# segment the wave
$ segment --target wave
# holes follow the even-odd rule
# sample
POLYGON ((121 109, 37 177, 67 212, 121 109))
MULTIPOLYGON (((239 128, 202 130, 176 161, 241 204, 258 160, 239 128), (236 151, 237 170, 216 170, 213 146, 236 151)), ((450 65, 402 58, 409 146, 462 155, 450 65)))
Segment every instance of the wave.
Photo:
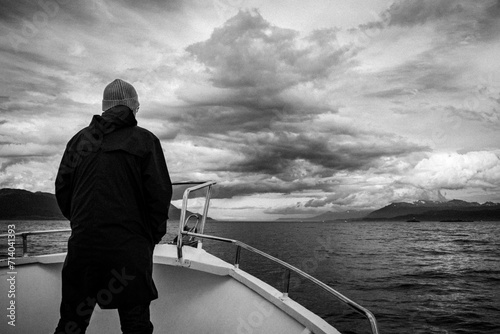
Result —
POLYGON ((491 243, 493 241, 487 240, 468 239, 454 239, 450 242, 461 244, 473 244, 486 245, 491 243))

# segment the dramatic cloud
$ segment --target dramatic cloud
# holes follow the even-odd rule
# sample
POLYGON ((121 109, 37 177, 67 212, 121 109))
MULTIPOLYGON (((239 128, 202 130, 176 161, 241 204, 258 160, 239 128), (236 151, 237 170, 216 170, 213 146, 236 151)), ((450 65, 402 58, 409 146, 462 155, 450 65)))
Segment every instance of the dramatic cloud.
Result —
POLYGON ((206 101, 197 100, 198 108, 182 115, 185 125, 194 127, 202 133, 220 133, 226 135, 226 141, 238 144, 238 151, 246 157, 234 167, 244 172, 265 172, 274 175, 285 169, 289 161, 302 160, 328 168, 339 169, 360 167, 366 164, 370 158, 386 155, 399 154, 420 148, 399 142, 386 134, 379 133, 381 144, 371 144, 369 150, 363 148, 364 133, 353 124, 340 126, 332 119, 329 127, 320 131, 313 131, 321 121, 319 113, 336 113, 338 108, 331 97, 329 106, 327 96, 333 92, 321 87, 326 79, 335 80, 337 75, 343 71, 348 59, 352 56, 347 48, 338 48, 334 31, 317 31, 304 38, 299 37, 298 32, 273 26, 256 11, 241 12, 230 20, 221 28, 216 29, 209 40, 186 48, 207 66, 208 80, 222 90, 214 90, 212 95, 205 96, 206 101), (310 91, 316 92, 316 99, 310 91))
POLYGON ((326 78, 345 61, 345 55, 348 50, 339 49, 335 41, 335 31, 317 32, 305 38, 300 38, 299 33, 293 30, 280 28, 272 25, 267 21, 256 11, 242 11, 232 18, 221 28, 216 29, 209 40, 191 46, 186 49, 196 56, 198 60, 209 66, 211 74, 211 80, 216 87, 235 89, 244 88, 250 88, 260 93, 268 93, 272 94, 297 85, 302 82, 319 81, 326 78))
POLYGON ((465 154, 451 153, 446 153, 434 154, 428 158, 421 161, 417 164, 412 172, 413 175, 409 176, 407 181, 417 186, 427 189, 462 189, 470 187, 474 187, 486 189, 491 188, 499 190, 500 186, 499 182, 500 178, 500 157, 492 152, 483 152, 469 152, 465 154))

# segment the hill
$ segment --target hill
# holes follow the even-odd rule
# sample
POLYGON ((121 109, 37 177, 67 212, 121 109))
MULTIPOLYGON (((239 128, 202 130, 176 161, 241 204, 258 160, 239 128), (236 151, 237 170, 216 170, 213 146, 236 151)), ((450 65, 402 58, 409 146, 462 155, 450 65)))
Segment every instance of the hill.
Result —
POLYGON ((373 211, 364 218, 366 220, 406 220, 414 218, 418 220, 436 221, 449 220, 465 220, 469 221, 482 220, 500 220, 500 203, 487 202, 482 204, 475 202, 468 202, 460 200, 453 200, 444 202, 434 201, 425 201, 421 200, 411 203, 401 202, 393 203, 381 209, 373 211))
POLYGON ((53 194, 42 192, 33 193, 22 189, 12 189, 6 188, 4 189, 0 189, 0 219, 5 220, 63 220, 65 219, 58 207, 55 197, 53 194))
MULTIPOLYGON (((59 208, 54 194, 43 192, 32 192, 20 189, 13 189, 5 188, 0 190, 0 220, 64 220, 66 219, 62 214, 59 208)), ((171 204, 169 211, 169 220, 179 220, 180 216, 181 210, 172 205, 171 204)), ((188 210, 188 215, 191 214, 188 210)))

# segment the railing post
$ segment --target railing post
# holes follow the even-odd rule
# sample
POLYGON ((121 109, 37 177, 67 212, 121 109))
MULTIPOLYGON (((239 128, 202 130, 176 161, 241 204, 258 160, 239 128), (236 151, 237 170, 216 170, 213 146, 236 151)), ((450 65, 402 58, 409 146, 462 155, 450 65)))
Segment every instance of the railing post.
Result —
POLYGON ((238 245, 236 251, 235 263, 234 264, 235 268, 239 268, 240 256, 241 250, 241 246, 238 245))
POLYGON ((204 206, 203 213, 199 229, 201 234, 203 234, 209 207, 211 193, 211 189, 212 185, 208 185, 206 192, 206 194, 204 206))
POLYGON ((285 272, 285 276, 283 292, 283 298, 288 298, 290 285, 291 272, 290 269, 287 268, 285 272))
POLYGON ((181 264, 185 261, 183 259, 182 248, 182 244, 181 246, 177 245, 177 256, 178 260, 181 264))

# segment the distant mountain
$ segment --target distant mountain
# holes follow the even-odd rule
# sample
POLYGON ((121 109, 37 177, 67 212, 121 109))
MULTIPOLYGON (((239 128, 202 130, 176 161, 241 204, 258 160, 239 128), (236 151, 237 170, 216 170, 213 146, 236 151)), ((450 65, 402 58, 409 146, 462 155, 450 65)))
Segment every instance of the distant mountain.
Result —
MULTIPOLYGON (((66 220, 59 208, 54 194, 43 192, 32 192, 20 189, 13 189, 5 188, 0 190, 0 220, 66 220)), ((169 220, 179 220, 181 212, 182 211, 171 204, 169 211, 169 220)), ((188 215, 191 214, 188 210, 188 215)))
POLYGON ((361 219, 372 211, 366 211, 348 210, 346 211, 336 212, 330 211, 316 216, 304 218, 281 218, 277 220, 296 221, 325 221, 346 220, 361 219))
POLYGON ((54 195, 49 193, 41 192, 33 193, 25 190, 4 188, 6 189, 0 189, 0 219, 5 220, 65 220, 58 206, 54 195))
POLYGON ((363 219, 368 220, 406 220, 414 218, 418 220, 436 221, 447 220, 500 220, 500 203, 487 202, 482 204, 475 202, 468 202, 460 200, 453 200, 444 202, 436 201, 427 201, 421 200, 411 203, 401 202, 393 203, 385 207, 370 213, 363 219))

